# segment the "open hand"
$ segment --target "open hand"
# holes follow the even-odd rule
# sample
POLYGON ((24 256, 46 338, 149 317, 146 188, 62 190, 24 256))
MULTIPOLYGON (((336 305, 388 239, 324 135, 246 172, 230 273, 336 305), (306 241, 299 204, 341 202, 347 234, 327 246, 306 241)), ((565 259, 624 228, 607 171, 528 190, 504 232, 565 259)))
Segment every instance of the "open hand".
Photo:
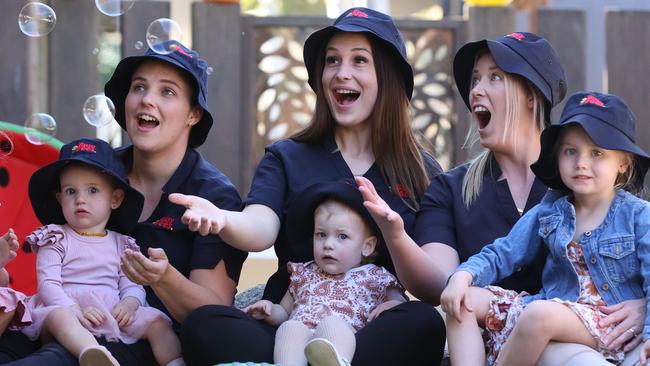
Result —
POLYGON ((646 300, 643 298, 624 301, 615 305, 600 307, 601 311, 608 315, 599 322, 599 326, 606 327, 615 324, 614 328, 608 335, 604 337, 603 342, 608 349, 615 350, 623 346, 623 352, 629 352, 642 342, 642 336, 646 311, 646 300))
POLYGON ((398 213, 391 209, 389 205, 380 197, 371 181, 364 177, 355 177, 355 180, 364 199, 364 205, 380 228, 385 237, 392 236, 387 234, 393 233, 395 234, 400 233, 404 230, 404 226, 402 218, 398 213))
POLYGON ((122 329, 129 326, 134 322, 135 318, 135 314, 137 310, 140 305, 139 301, 135 298, 130 296, 123 299, 112 309, 111 314, 118 323, 118 326, 122 329))
POLYGON ((141 285, 151 286, 157 284, 165 275, 170 266, 168 259, 164 250, 160 248, 149 248, 148 251, 149 258, 145 257, 141 252, 128 249, 125 250, 121 258, 121 268, 124 274, 132 281, 141 285))
POLYGON ((197 231, 200 235, 217 234, 222 230, 226 222, 226 216, 224 212, 209 201, 203 198, 195 196, 177 193, 169 194, 169 201, 176 204, 184 206, 186 210, 181 218, 182 222, 186 224, 191 231, 197 231))
POLYGON ((241 310, 248 314, 255 319, 259 320, 263 320, 269 317, 271 314, 273 303, 267 300, 260 300, 253 304, 246 307, 241 310))
POLYGON ((0 268, 2 268, 11 261, 16 258, 19 245, 18 239, 13 229, 10 228, 4 235, 0 237, 0 268))

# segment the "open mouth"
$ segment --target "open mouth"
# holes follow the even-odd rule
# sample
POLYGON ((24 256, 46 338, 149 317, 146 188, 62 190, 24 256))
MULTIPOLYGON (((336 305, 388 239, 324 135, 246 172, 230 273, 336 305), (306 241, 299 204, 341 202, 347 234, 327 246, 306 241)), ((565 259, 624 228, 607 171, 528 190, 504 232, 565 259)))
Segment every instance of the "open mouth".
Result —
POLYGON ((356 101, 360 96, 360 92, 348 89, 335 89, 334 91, 334 95, 337 102, 342 105, 347 105, 352 103, 356 101))
POLYGON ((146 114, 140 114, 138 117, 138 126, 142 127, 151 128, 156 127, 159 125, 159 121, 154 117, 150 115, 146 114))
POLYGON ((486 107, 479 105, 474 107, 473 112, 477 121, 479 125, 479 129, 483 129, 484 128, 489 124, 491 117, 491 113, 486 107))

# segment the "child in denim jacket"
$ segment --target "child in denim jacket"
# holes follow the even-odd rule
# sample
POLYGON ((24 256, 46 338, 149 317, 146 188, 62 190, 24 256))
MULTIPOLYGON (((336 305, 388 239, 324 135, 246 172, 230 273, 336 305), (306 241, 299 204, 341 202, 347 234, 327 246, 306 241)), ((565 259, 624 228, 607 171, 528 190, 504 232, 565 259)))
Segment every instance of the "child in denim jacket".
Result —
MULTIPOLYGON (((497 240, 459 266, 441 296, 442 307, 448 315, 448 333, 452 362, 463 365, 482 364, 485 357, 483 344, 477 322, 487 330, 489 355, 487 363, 507 365, 534 365, 549 341, 581 343, 596 349, 612 362, 620 363, 625 355, 620 349, 605 349, 602 339, 614 328, 601 326, 599 322, 605 315, 599 307, 643 297, 650 289, 650 204, 628 192, 640 191, 650 162, 649 155, 634 143, 634 116, 625 103, 617 96, 595 93, 576 93, 568 99, 559 124, 549 127, 542 133, 540 158, 530 168, 551 189, 540 203, 521 218, 506 237, 497 240), (489 285, 511 274, 537 254, 543 247, 549 251, 543 273, 543 285, 539 294, 518 293, 489 285)), ((641 328, 640 324, 628 330, 629 337, 643 336, 646 341, 650 336, 650 327, 641 328)), ((645 352, 641 352, 641 360, 645 365, 645 352)), ((649 341, 644 349, 650 349, 649 341)))

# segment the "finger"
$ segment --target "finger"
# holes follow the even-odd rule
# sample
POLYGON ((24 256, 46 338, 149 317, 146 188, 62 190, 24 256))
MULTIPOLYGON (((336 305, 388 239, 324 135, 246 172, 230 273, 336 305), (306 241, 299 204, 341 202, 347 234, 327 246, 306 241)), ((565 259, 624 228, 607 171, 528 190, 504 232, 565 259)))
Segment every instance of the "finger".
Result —
POLYGON ((639 334, 627 343, 625 345, 622 350, 626 353, 631 351, 639 345, 642 341, 642 334, 639 334))
POLYGON ((628 317, 628 312, 626 311, 622 311, 625 309, 620 309, 614 311, 610 313, 606 316, 601 319, 599 323, 602 327, 605 327, 616 324, 620 324, 623 321, 628 317))
POLYGON ((124 260, 121 265, 122 272, 126 275, 128 279, 134 282, 139 284, 143 284, 148 283, 146 279, 134 266, 133 261, 129 260, 124 260))
POLYGON ((623 302, 609 306, 603 306, 599 308, 602 312, 609 315, 610 314, 614 313, 619 310, 621 310, 624 306, 623 302))
POLYGON ((624 345, 627 342, 631 341, 635 336, 632 332, 629 331, 630 327, 625 325, 621 323, 612 330, 608 336, 610 336, 609 340, 609 344, 605 343, 609 349, 617 349, 624 345))
POLYGON ((208 233, 215 235, 219 234, 222 228, 217 222, 212 222, 210 226, 210 232, 208 233))
MULTIPOLYGON (((148 254, 150 261, 146 261, 153 266, 155 264, 151 263, 157 261, 162 260, 167 260, 167 257, 165 252, 164 249, 160 248, 155 248, 149 247, 147 253, 148 254)), ((146 259, 144 256, 142 257, 146 259)))
POLYGON ((209 234, 210 232, 211 227, 211 223, 209 222, 208 218, 204 217, 202 217, 200 221, 200 227, 199 231, 200 235, 205 236, 209 234))
POLYGON ((200 221, 199 219, 195 217, 191 217, 189 220, 188 225, 189 230, 194 231, 198 231, 198 230, 200 226, 200 221))
POLYGON ((125 324, 124 327, 127 327, 131 325, 132 324, 133 324, 135 318, 134 315, 130 315, 132 316, 128 316, 125 324))
POLYGON ((97 326, 101 325, 101 322, 99 318, 92 312, 86 312, 84 315, 85 319, 87 319, 92 325, 97 326))
POLYGON ((190 208, 192 204, 192 200, 189 196, 179 193, 173 193, 168 196, 168 200, 173 203, 176 204, 181 205, 187 208, 190 208))
POLYGON ((78 319, 82 326, 87 329, 91 329, 93 327, 92 323, 85 318, 85 316, 83 317, 78 319))
POLYGON ((640 352, 640 357, 641 365, 645 365, 647 361, 647 358, 645 349, 640 352))

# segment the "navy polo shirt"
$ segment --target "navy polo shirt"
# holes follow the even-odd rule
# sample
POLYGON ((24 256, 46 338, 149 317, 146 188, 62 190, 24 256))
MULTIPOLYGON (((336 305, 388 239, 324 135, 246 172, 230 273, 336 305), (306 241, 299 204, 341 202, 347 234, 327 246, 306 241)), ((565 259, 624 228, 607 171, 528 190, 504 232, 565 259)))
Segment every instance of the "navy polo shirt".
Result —
MULTIPOLYGON (((150 247, 164 249, 171 265, 187 278, 193 269, 213 269, 220 261, 224 260, 228 276, 237 283, 243 263, 248 253, 235 249, 227 244, 217 235, 202 236, 190 230, 181 220, 185 207, 171 203, 167 196, 172 193, 180 193, 202 197, 219 207, 227 210, 240 211, 242 207, 241 199, 236 189, 226 176, 208 162, 195 149, 187 149, 182 161, 163 189, 162 197, 150 217, 143 222, 139 222, 131 234, 145 255, 150 247)), ((149 286, 145 286, 148 304, 169 314, 160 300, 149 286)), ((133 146, 117 150, 129 172, 133 161, 133 146)))
MULTIPOLYGON (((290 139, 282 140, 267 147, 263 158, 256 170, 249 195, 245 201, 245 205, 262 204, 272 209, 280 219, 280 229, 274 248, 279 260, 279 267, 277 272, 270 277, 265 289, 264 298, 278 303, 287 291, 289 278, 286 268, 286 262, 305 262, 313 259, 313 247, 311 241, 296 243, 289 242, 288 236, 289 229, 285 222, 287 210, 298 193, 310 185, 320 182, 336 181, 346 179, 353 179, 353 175, 340 152, 333 136, 328 136, 322 143, 311 144, 290 139)), ((407 206, 400 196, 392 193, 376 162, 363 176, 373 183, 378 193, 403 219, 407 233, 411 233, 415 222, 415 212, 407 206)), ((394 269, 386 246, 380 246, 375 263, 394 273, 394 269)), ((442 171, 439 164, 427 154, 423 154, 426 158, 427 171, 432 176, 442 171)))
MULTIPOLYGON (((468 209, 462 201, 462 182, 470 164, 464 164, 434 178, 421 202, 421 209, 417 217, 414 239, 420 246, 433 242, 437 242, 449 245, 457 251, 461 262, 465 261, 472 255, 477 253, 486 245, 498 238, 507 235, 520 216, 513 200, 506 179, 498 180, 502 173, 497 161, 492 157, 486 170, 480 194, 468 209)), ((541 275, 546 253, 542 250, 536 260, 507 278, 496 284, 501 287, 518 291, 524 290, 536 294, 541 286, 541 275)), ((547 191, 547 187, 535 177, 524 211, 527 211, 538 203, 547 191)))

